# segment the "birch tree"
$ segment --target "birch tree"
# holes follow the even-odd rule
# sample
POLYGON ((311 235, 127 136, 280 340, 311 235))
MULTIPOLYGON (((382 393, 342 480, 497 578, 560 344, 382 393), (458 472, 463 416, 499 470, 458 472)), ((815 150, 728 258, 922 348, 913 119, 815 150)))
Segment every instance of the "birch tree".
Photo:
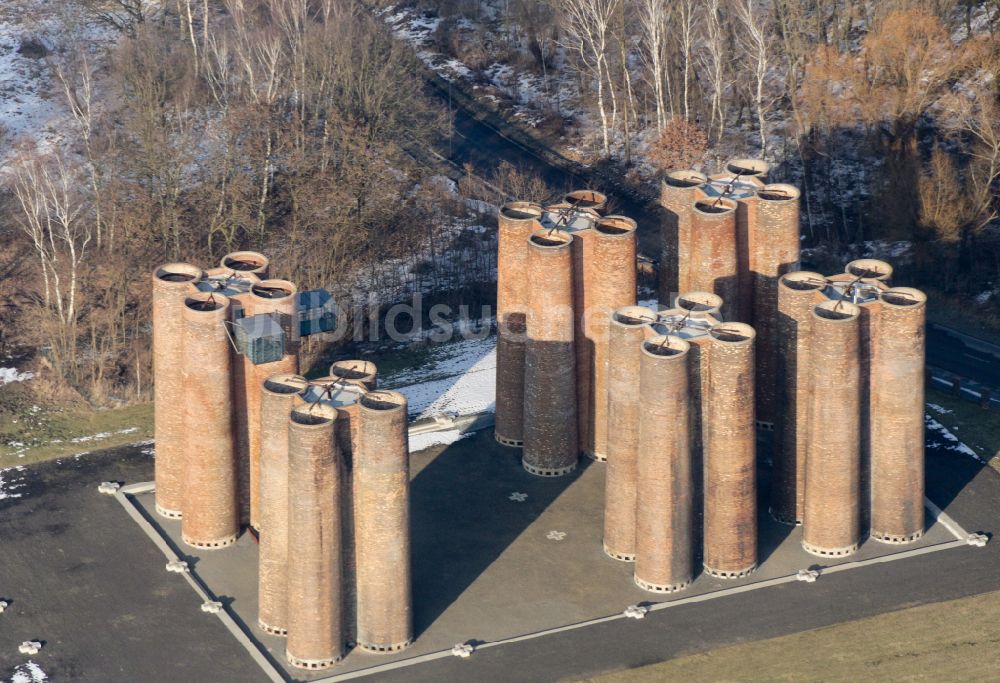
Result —
POLYGON ((586 73, 597 86, 597 105, 601 121, 602 144, 604 156, 610 156, 610 138, 616 110, 613 87, 614 80, 608 64, 608 58, 613 22, 620 0, 562 0, 561 7, 566 17, 562 45, 577 55, 586 73), (612 100, 612 111, 609 115, 606 99, 605 79, 607 79, 608 93, 612 100))
POLYGON ((657 130, 661 131, 673 114, 667 107, 669 95, 666 91, 666 82, 668 78, 665 55, 667 40, 669 5, 668 0, 638 0, 638 19, 643 49, 640 54, 653 90, 657 130))
POLYGON ((57 321, 57 335, 54 346, 56 361, 64 375, 74 373, 77 325, 79 314, 80 279, 93 233, 91 223, 87 220, 85 200, 76 190, 80 183, 79 173, 68 165, 59 152, 46 157, 23 155, 13 164, 13 177, 10 184, 21 210, 18 223, 21 230, 28 238, 39 264, 44 284, 44 308, 57 321))
POLYGON ((757 0, 736 0, 735 11, 739 26, 739 40, 750 77, 749 89, 756 111, 758 128, 760 139, 760 154, 763 158, 767 152, 766 118, 771 102, 767 99, 766 82, 770 64, 772 37, 767 26, 766 11, 757 0))
POLYGON ((725 118, 724 97, 727 86, 726 71, 726 56, 728 52, 724 28, 722 24, 720 0, 706 0, 704 7, 705 14, 703 48, 700 52, 698 61, 707 80, 710 97, 710 119, 708 130, 710 137, 714 134, 715 141, 721 140, 724 134, 725 118))
POLYGON ((677 20, 676 25, 681 53, 681 100, 683 117, 686 122, 690 120, 689 92, 691 79, 690 75, 693 49, 695 41, 696 23, 695 0, 676 0, 675 5, 677 13, 677 20))

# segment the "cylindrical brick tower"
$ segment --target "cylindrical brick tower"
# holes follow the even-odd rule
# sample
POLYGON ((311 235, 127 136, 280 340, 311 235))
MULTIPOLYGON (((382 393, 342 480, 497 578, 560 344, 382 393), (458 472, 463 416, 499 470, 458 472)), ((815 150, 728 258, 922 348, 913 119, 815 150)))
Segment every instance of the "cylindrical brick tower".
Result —
MULTIPOLYGON (((337 409, 335 424, 335 437, 339 451, 338 458, 340 465, 341 537, 342 558, 343 618, 345 641, 349 646, 356 642, 356 591, 355 528, 363 513, 356 505, 355 496, 354 463, 360 447, 360 398, 368 392, 362 381, 344 380, 331 376, 312 379, 310 388, 303 396, 306 401, 325 403, 337 409)), ((370 369, 377 379, 377 368, 370 362, 370 369)))
POLYGON ((706 331, 716 323, 723 303, 721 297, 709 292, 684 292, 677 297, 677 307, 661 313, 661 319, 666 320, 667 330, 680 326, 678 333, 686 334, 690 345, 687 364, 689 373, 688 387, 690 398, 688 410, 689 418, 690 450, 694 485, 693 496, 694 541, 696 549, 700 548, 703 513, 703 428, 706 405, 703 398, 708 379, 709 358, 708 347, 710 338, 706 331))
POLYGON ((700 189, 709 180, 704 174, 691 170, 682 170, 669 172, 661 184, 660 203, 663 209, 661 228, 661 253, 659 269, 659 304, 668 309, 672 304, 672 295, 690 290, 687 272, 690 259, 690 234, 694 202, 700 194, 700 189))
POLYGON ((770 169, 770 165, 765 161, 758 159, 741 158, 728 161, 726 165, 726 172, 730 174, 737 175, 741 178, 745 179, 750 178, 755 178, 766 183, 770 169))
POLYGON ((872 361, 871 454, 871 537, 881 542, 899 544, 915 541, 922 536, 924 524, 924 385, 926 296, 917 289, 898 287, 883 292, 872 361))
POLYGON ((517 448, 523 446, 525 379, 526 313, 530 298, 528 287, 527 259, 528 241, 532 232, 538 229, 542 210, 539 205, 528 202, 510 202, 500 209, 498 219, 497 288, 497 316, 498 333, 497 350, 495 436, 498 443, 517 448))
POLYGON ((859 329, 860 307, 847 302, 830 300, 814 306, 812 319, 810 364, 812 369, 809 442, 806 463, 802 548, 815 555, 829 557, 850 555, 856 551, 861 539, 860 516, 860 480, 859 329))
POLYGON ((726 320, 734 320, 737 314, 738 302, 738 269, 736 223, 736 201, 720 198, 695 201, 692 217, 690 266, 686 290, 700 290, 713 292, 723 298, 722 317, 726 320))
POLYGON ((261 414, 261 387, 267 378, 277 373, 294 374, 298 372, 298 340, 290 331, 297 326, 296 286, 288 281, 272 279, 256 283, 251 286, 246 306, 251 315, 271 314, 286 331, 286 343, 284 356, 277 361, 256 365, 246 356, 236 359, 242 366, 244 400, 237 402, 245 408, 245 414, 238 417, 236 423, 241 429, 239 435, 240 457, 248 459, 247 473, 248 479, 240 485, 249 488, 245 493, 241 492, 241 496, 249 506, 249 524, 255 529, 260 529, 259 474, 261 414))
POLYGON ((710 357, 708 383, 703 385, 704 453, 704 489, 703 558, 705 573, 720 578, 741 578, 752 572, 757 566, 757 525, 754 405, 754 355, 755 331, 751 326, 741 323, 720 323, 711 329, 707 351, 710 357))
POLYGON ((574 335, 572 249, 573 236, 567 232, 539 230, 530 236, 527 259, 528 285, 531 294, 527 318, 527 340, 525 361, 524 436, 523 467, 527 472, 541 476, 558 476, 570 473, 577 468, 578 454, 574 335))
POLYGON ((589 269, 591 276, 588 280, 593 293, 590 299, 590 310, 577 312, 584 317, 585 334, 591 345, 591 377, 590 390, 584 417, 592 426, 587 432, 588 442, 581 444, 581 451, 596 460, 606 462, 608 446, 608 327, 614 310, 636 304, 636 223, 631 219, 621 216, 609 216, 599 220, 593 230, 589 269))
POLYGON ((232 426, 231 367, 231 344, 224 327, 224 321, 228 320, 230 300, 216 293, 190 293, 184 301, 183 318, 183 359, 184 443, 182 525, 182 539, 189 545, 200 548, 218 548, 234 544, 239 531, 239 509, 235 444, 232 426))
POLYGON ((887 283, 891 280, 893 270, 892 266, 884 261, 873 259, 858 259, 848 263, 845 269, 845 273, 854 277, 878 281, 878 282, 887 283))
POLYGON ((753 299, 752 324, 758 333, 756 371, 757 425, 772 431, 781 407, 777 400, 777 375, 778 351, 777 316, 778 280, 783 275, 798 269, 800 236, 799 223, 799 191, 792 185, 770 184, 757 193, 756 218, 750 242, 752 249, 750 254, 751 286, 753 299))
POLYGON ((587 209, 602 213, 607 205, 607 196, 600 192, 592 190, 575 190, 567 193, 563 197, 563 203, 576 208, 587 209))
POLYGON ((282 373, 270 376, 263 384, 261 406, 261 430, 259 483, 260 523, 258 582, 258 624, 263 631, 275 635, 287 635, 287 581, 289 533, 288 524, 288 434, 289 418, 298 396, 308 385, 302 376, 282 373))
POLYGON ((377 387, 377 369, 376 364, 370 361, 358 360, 339 360, 332 364, 329 371, 330 376, 344 381, 365 387, 369 391, 374 391, 377 387))
POLYGON ((342 658, 345 642, 342 613, 342 558, 339 448, 335 436, 337 409, 325 403, 309 403, 295 408, 290 415, 289 432, 288 588, 286 657, 291 665, 312 670, 328 668, 342 658))
POLYGON ((265 256, 257 252, 247 251, 239 251, 226 254, 220 261, 220 267, 242 274, 251 273, 262 279, 267 278, 269 267, 269 259, 265 256))
POLYGON ((780 522, 793 525, 801 522, 803 514, 805 462, 808 442, 808 420, 811 390, 809 381, 812 374, 810 350, 812 311, 827 280, 821 275, 813 272, 800 271, 784 275, 780 280, 778 291, 777 336, 778 343, 777 388, 779 411, 777 435, 774 440, 773 470, 770 495, 770 512, 773 518, 780 522))
POLYGON ((647 307, 629 306, 616 310, 610 322, 608 349, 608 459, 606 481, 603 546, 606 554, 621 561, 635 561, 636 493, 638 481, 638 442, 640 397, 636 390, 641 376, 640 365, 643 341, 650 332, 650 324, 656 321, 656 314, 647 307))
POLYGON ((688 342, 673 336, 655 336, 643 342, 640 363, 639 395, 638 482, 636 516, 636 551, 634 583, 645 590, 660 593, 674 592, 687 587, 693 579, 692 489, 693 485, 689 448, 688 421, 687 360, 688 342))
POLYGON ((409 492, 409 471, 406 398, 401 393, 383 390, 365 394, 360 401, 360 435, 359 452, 355 458, 354 477, 355 505, 360 512, 356 520, 357 614, 357 645, 366 651, 380 653, 394 652, 409 646, 413 636, 410 557, 409 492))
POLYGON ((182 376, 183 336, 183 314, 185 297, 194 290, 193 284, 204 277, 201 269, 188 263, 169 263, 158 268, 152 276, 152 343, 154 383, 154 432, 156 453, 155 464, 155 509, 162 517, 181 518, 184 451, 184 388, 182 376))
POLYGON ((845 265, 845 273, 828 278, 846 299, 858 305, 860 309, 859 326, 859 355, 860 363, 859 390, 861 410, 860 423, 861 462, 860 467, 860 511, 861 527, 864 531, 870 527, 871 502, 871 469, 872 435, 871 429, 872 383, 871 360, 874 353, 874 341, 877 337, 878 321, 881 308, 879 293, 887 288, 893 272, 891 264, 875 259, 859 259, 845 265))
POLYGON ((692 318, 702 318, 706 316, 719 317, 723 304, 723 299, 719 296, 710 292, 697 291, 680 293, 676 301, 676 308, 685 311, 690 312, 692 318))

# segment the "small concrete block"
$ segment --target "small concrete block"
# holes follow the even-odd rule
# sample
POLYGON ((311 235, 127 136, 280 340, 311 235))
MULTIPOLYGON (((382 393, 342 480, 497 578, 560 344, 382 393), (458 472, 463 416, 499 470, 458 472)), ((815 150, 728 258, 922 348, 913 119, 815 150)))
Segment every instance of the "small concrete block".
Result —
POLYGON ((968 545, 976 547, 985 547, 989 540, 988 535, 977 533, 970 533, 966 539, 968 545))
POLYGON ((19 645, 18 650, 20 654, 34 655, 38 653, 43 645, 38 641, 24 641, 19 645))
POLYGON ((3 613, 9 605, 8 601, 4 601, 0 600, 0 613, 3 613))
POLYGON ((636 619, 643 619, 649 610, 648 607, 637 605, 629 605, 624 611, 624 615, 629 618, 636 619))
POLYGON ((811 583, 816 581, 820 574, 820 572, 816 570, 804 569, 800 569, 796 575, 796 580, 811 583))
POLYGON ((166 569, 168 572, 179 573, 187 573, 189 570, 188 564, 181 560, 171 560, 166 565, 166 569))
POLYGON ((451 650, 452 655, 457 657, 464 658, 470 657, 474 650, 474 648, 471 644, 465 643, 460 643, 453 646, 451 650))
POLYGON ((110 495, 115 495, 121 487, 120 483, 114 482, 110 482, 106 481, 99 484, 98 491, 103 494, 110 495))
POLYGON ((221 602, 217 601, 207 601, 202 603, 201 607, 201 611, 206 613, 215 614, 221 611, 223 606, 221 602))

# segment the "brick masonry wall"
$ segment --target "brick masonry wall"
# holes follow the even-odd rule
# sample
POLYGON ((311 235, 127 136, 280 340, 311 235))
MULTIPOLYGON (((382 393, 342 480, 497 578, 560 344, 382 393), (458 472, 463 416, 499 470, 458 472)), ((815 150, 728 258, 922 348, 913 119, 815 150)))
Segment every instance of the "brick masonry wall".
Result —
POLYGON ((183 349, 184 457, 182 537, 186 543, 199 547, 219 547, 233 543, 239 531, 238 493, 234 437, 232 429, 233 405, 230 393, 231 371, 231 346, 222 322, 228 320, 231 303, 225 296, 197 293, 187 297, 183 311, 183 349), (203 305, 210 310, 196 310, 203 305))
POLYGON ((259 486, 260 518, 258 581, 258 623, 265 631, 280 635, 287 633, 288 488, 289 444, 289 416, 298 394, 306 385, 306 380, 299 375, 279 373, 269 377, 262 386, 261 410, 260 475, 259 486))
POLYGON ((343 656, 345 641, 342 610, 342 563, 340 455, 335 428, 338 410, 323 404, 312 404, 294 409, 289 426, 289 467, 288 624, 287 657, 292 666, 315 669, 328 668, 343 656))
POLYGON ((183 444, 184 426, 184 386, 182 377, 183 359, 183 311, 185 297, 194 291, 193 284, 205 275, 200 268, 186 263, 164 264, 154 272, 152 278, 152 343, 154 386, 154 435, 156 446, 155 470, 156 494, 156 509, 162 515, 175 518, 181 515, 184 450, 183 444))
POLYGON ((639 385, 640 403, 639 423, 635 582, 639 587, 657 592, 670 592, 685 588, 693 580, 692 493, 693 484, 688 429, 688 343, 677 337, 654 337, 642 344, 639 385))
POLYGON ((578 459, 577 414, 574 341, 573 288, 573 236, 567 233, 540 231, 533 235, 529 244, 527 261, 529 296, 525 373, 524 438, 523 464, 529 472, 549 476, 564 474, 575 469, 578 459))
POLYGON ((754 421, 754 358, 756 335, 752 327, 741 323, 720 323, 711 329, 706 352, 710 356, 708 383, 703 385, 704 463, 704 488, 703 559, 706 572, 724 578, 737 578, 752 572, 757 563, 756 431, 754 421))
POLYGON ((805 480, 805 500, 803 522, 803 548, 814 554, 832 556, 848 555, 856 551, 861 532, 860 517, 860 307, 847 303, 828 301, 813 308, 810 345, 811 385, 812 389, 809 414, 810 428, 805 480))
POLYGON ((355 503, 361 513, 355 520, 355 544, 357 575, 357 644, 364 649, 375 652, 397 651, 407 646, 413 637, 411 589, 409 499, 409 470, 406 398, 397 392, 377 391, 365 395, 360 401, 359 422, 359 446, 354 462, 355 503))
POLYGON ((924 524, 924 378, 926 297, 922 292, 909 288, 894 288, 882 293, 872 365, 871 466, 871 535, 878 540, 896 543, 912 542, 922 535, 924 524))
POLYGON ((613 558, 626 561, 635 559, 636 495, 638 480, 638 448, 640 397, 637 389, 641 375, 641 344, 650 331, 649 322, 655 319, 655 313, 646 307, 628 306, 617 310, 609 324, 608 385, 608 459, 606 477, 603 544, 605 552, 613 558))

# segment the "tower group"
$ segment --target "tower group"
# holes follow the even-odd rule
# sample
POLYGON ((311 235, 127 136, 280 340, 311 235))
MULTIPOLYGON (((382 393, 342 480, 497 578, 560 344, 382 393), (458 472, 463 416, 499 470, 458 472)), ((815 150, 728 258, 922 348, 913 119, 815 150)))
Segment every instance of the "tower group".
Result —
POLYGON ((712 176, 694 170, 669 172, 663 182, 658 307, 636 306, 636 223, 625 216, 605 216, 606 197, 580 190, 549 206, 513 201, 499 211, 497 387, 496 440, 521 449, 523 469, 540 476, 562 476, 575 470, 580 453, 607 463, 603 546, 607 556, 635 564, 634 583, 654 593, 682 590, 701 572, 722 579, 742 578, 758 565, 758 472, 770 463, 770 514, 779 522, 802 525, 802 549, 820 557, 849 556, 868 537, 884 543, 909 543, 921 538, 924 526, 923 372, 925 296, 917 289, 890 286, 891 266, 868 258, 849 263, 844 273, 828 277, 799 270, 799 190, 792 185, 769 182, 766 162, 738 158, 712 176), (757 457, 758 433, 771 434, 770 460, 757 457))
POLYGON ((153 349, 155 382, 156 510, 162 517, 180 520, 183 543, 202 550, 230 547, 247 528, 259 535, 258 625, 264 632, 287 638, 286 657, 294 667, 319 670, 334 665, 351 646, 382 654, 405 648, 413 639, 410 567, 409 470, 406 398, 400 393, 378 389, 375 364, 361 360, 334 362, 327 376, 309 381, 298 374, 301 336, 331 328, 321 305, 330 297, 322 290, 300 294, 292 282, 268 278, 269 260, 253 251, 227 254, 220 267, 206 271, 187 263, 167 263, 153 273, 153 349))

